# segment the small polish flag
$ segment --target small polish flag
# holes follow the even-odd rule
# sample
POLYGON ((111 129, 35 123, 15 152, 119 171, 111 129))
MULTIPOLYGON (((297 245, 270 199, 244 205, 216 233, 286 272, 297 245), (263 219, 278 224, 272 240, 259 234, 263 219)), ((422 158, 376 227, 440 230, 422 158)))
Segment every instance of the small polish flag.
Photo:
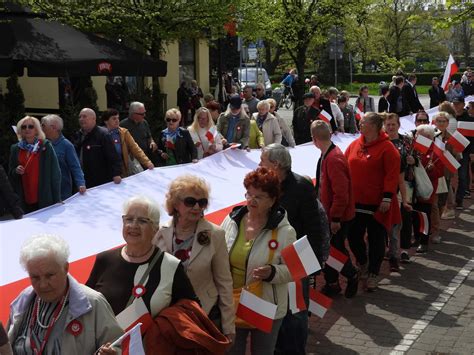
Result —
POLYGON ((458 121, 458 132, 467 137, 474 137, 474 122, 458 121))
POLYGON ((319 118, 329 124, 330 122, 333 118, 328 112, 323 109, 320 113, 319 116, 319 118))
POLYGON ((307 238, 307 236, 304 236, 282 250, 281 255, 285 262, 294 280, 298 280, 311 274, 321 269, 321 267, 307 238))
POLYGON ((211 144, 214 143, 217 132, 218 131, 214 128, 216 127, 211 127, 206 133, 205 135, 208 140, 211 144))
POLYGON ((440 160, 450 172, 455 173, 458 169, 460 166, 460 164, 454 157, 450 152, 446 151, 439 157, 440 160))
POLYGON ((263 332, 270 333, 272 329, 273 321, 276 315, 277 305, 266 301, 258 297, 252 293, 242 288, 242 290, 239 303, 235 315, 263 332))
POLYGON ((141 330, 143 334, 148 328, 152 324, 153 320, 142 298, 140 297, 134 300, 131 304, 116 316, 117 321, 123 330, 127 331, 131 329, 139 323, 143 324, 142 325, 141 330))
POLYGON ((329 256, 326 262, 327 266, 328 265, 339 272, 343 269, 344 266, 348 259, 348 256, 334 247, 332 246, 331 245, 329 256))
POLYGON ((418 216, 419 220, 419 232, 425 235, 428 235, 429 233, 429 223, 427 215, 425 212, 417 211, 418 216))
POLYGON ((138 323, 132 328, 124 334, 111 344, 111 346, 117 346, 121 344, 122 354, 125 355, 145 355, 140 328, 142 324, 138 323))
POLYGON ((444 73, 442 82, 441 86, 445 92, 448 91, 448 87, 450 80, 452 76, 453 75, 458 72, 458 66, 455 61, 452 55, 450 53, 448 60, 446 68, 444 73))
POLYGON ((356 112, 355 117, 357 121, 359 121, 365 116, 364 112, 359 109, 359 107, 356 107, 356 112))
POLYGON ((433 149, 434 153, 439 157, 443 155, 446 150, 444 142, 438 137, 437 137, 434 142, 433 149))
POLYGON ((415 149, 421 153, 424 154, 426 154, 431 146, 433 142, 431 139, 425 137, 420 134, 419 134, 416 139, 414 143, 414 149, 415 149))
POLYGON ((332 304, 333 300, 322 293, 311 288, 310 287, 309 292, 310 299, 309 300, 309 306, 308 310, 320 318, 323 318, 325 314, 332 304))
POLYGON ((298 281, 288 283, 289 305, 289 307, 293 314, 298 313, 304 310, 306 310, 306 306, 303 295, 302 282, 301 280, 296 280, 298 281))
POLYGON ((458 131, 456 130, 451 136, 448 140, 447 143, 451 145, 457 152, 463 152, 465 148, 469 145, 470 141, 466 138, 458 131))
POLYGON ((165 143, 165 147, 171 149, 175 149, 175 145, 172 140, 171 138, 167 138, 165 143))

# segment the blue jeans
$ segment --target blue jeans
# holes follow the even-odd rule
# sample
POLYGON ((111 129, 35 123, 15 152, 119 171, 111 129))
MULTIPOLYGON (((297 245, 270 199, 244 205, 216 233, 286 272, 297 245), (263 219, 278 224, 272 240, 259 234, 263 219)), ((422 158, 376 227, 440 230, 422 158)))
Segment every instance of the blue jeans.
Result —
POLYGON ((388 255, 390 259, 399 259, 399 239, 401 227, 401 224, 395 224, 397 225, 393 225, 389 233, 389 237, 388 242, 389 248, 388 255))
POLYGON ((273 320, 273 324, 271 333, 266 333, 256 329, 236 328, 236 337, 233 345, 226 354, 233 355, 245 355, 246 353, 248 335, 250 334, 250 340, 251 342, 250 347, 252 355, 273 355, 279 330, 283 319, 273 320))
POLYGON ((458 187, 456 195, 456 203, 462 203, 466 191, 468 191, 469 185, 469 175, 470 159, 469 152, 463 152, 461 161, 460 162, 461 166, 458 170, 458 187))

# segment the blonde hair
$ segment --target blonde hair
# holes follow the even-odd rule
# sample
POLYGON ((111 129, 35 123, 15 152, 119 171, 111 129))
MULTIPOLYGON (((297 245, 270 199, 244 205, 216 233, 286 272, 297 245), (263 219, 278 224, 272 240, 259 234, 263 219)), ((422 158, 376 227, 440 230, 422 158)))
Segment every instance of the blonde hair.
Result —
POLYGON ((195 114, 194 117, 193 122, 188 128, 196 132, 198 132, 199 128, 199 124, 198 119, 200 114, 204 112, 207 114, 208 118, 208 122, 207 129, 209 129, 215 125, 209 110, 205 107, 200 107, 202 108, 197 109, 195 114))
POLYGON ((166 119, 167 118, 178 118, 176 119, 181 120, 181 113, 178 109, 174 108, 170 108, 172 109, 167 110, 165 114, 165 121, 166 119))
POLYGON ((24 116, 17 124, 17 135, 20 142, 23 138, 21 134, 22 130, 21 131, 21 126, 27 121, 32 121, 35 128, 37 132, 36 137, 37 135, 37 138, 43 141, 46 139, 45 135, 41 127, 40 121, 35 117, 31 116, 24 116))
POLYGON ((210 188, 206 181, 194 175, 186 175, 180 176, 173 180, 170 185, 168 191, 166 195, 165 207, 167 211, 170 216, 174 216, 176 212, 175 207, 181 199, 186 198, 185 193, 193 192, 200 195, 204 198, 209 198, 209 192, 210 188))

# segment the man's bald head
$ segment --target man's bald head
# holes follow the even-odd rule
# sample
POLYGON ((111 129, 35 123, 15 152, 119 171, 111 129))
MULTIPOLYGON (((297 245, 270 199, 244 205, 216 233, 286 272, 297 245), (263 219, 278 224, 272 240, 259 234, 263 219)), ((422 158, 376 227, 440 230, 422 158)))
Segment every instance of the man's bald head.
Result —
POLYGON ((87 133, 91 131, 96 125, 96 114, 93 109, 88 108, 84 108, 80 111, 79 118, 79 123, 82 130, 87 133))

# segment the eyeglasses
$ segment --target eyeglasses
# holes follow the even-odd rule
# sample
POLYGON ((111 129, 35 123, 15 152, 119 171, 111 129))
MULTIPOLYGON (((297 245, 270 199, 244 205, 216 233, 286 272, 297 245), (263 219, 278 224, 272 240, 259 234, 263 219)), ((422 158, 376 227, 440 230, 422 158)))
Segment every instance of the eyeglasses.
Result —
POLYGON ((124 224, 130 226, 134 224, 135 221, 140 227, 143 227, 152 222, 149 218, 143 217, 136 217, 125 215, 123 215, 122 218, 124 224))
POLYGON ((21 130, 31 129, 29 130, 31 130, 35 128, 36 127, 32 124, 28 125, 21 125, 21 130))
POLYGON ((145 116, 146 114, 146 112, 141 113, 135 112, 134 114, 142 116, 145 116))
POLYGON ((252 195, 248 193, 245 193, 245 197, 247 201, 253 200, 258 203, 259 203, 266 198, 270 198, 268 196, 260 195, 252 195))
POLYGON ((172 122, 174 123, 178 122, 178 119, 172 118, 166 118, 166 122, 168 123, 172 122))
POLYGON ((196 204, 197 203, 201 209, 207 206, 208 204, 208 199, 206 198, 197 199, 193 197, 185 197, 182 201, 186 207, 194 207, 196 204))

